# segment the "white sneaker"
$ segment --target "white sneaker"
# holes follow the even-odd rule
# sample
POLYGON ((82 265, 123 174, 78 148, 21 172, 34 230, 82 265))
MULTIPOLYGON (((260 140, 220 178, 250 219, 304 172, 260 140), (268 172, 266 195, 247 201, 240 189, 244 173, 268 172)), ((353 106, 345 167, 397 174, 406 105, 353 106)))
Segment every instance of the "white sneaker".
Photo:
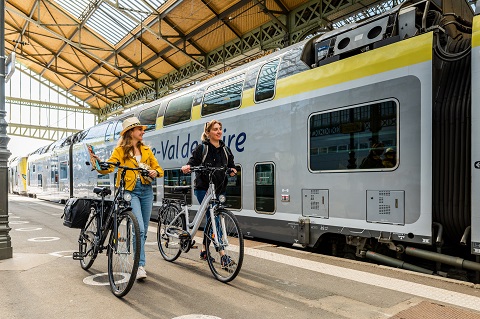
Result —
POLYGON ((144 267, 143 266, 139 266, 137 272, 136 279, 138 280, 142 280, 146 278, 147 278, 147 274, 144 267))

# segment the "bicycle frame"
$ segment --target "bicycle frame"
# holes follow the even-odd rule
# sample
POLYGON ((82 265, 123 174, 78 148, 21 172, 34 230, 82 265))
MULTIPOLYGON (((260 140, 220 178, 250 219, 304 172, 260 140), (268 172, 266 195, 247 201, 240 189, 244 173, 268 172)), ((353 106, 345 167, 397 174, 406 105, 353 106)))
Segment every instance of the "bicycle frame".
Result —
MULTIPOLYGON (((210 181, 208 190, 192 222, 193 223, 189 223, 189 216, 188 207, 186 203, 181 205, 181 210, 170 223, 169 225, 173 224, 182 216, 180 215, 185 215, 185 219, 187 227, 187 231, 192 239, 197 232, 204 217, 208 210, 212 224, 212 229, 214 234, 218 234, 217 230, 217 226, 214 220, 215 220, 214 213, 217 205, 215 205, 211 202, 216 200, 215 187, 214 183, 210 181)), ((219 241, 218 236, 214 236, 212 240, 217 247, 221 246, 219 241)), ((172 237, 179 238, 179 234, 173 234, 167 231, 167 234, 172 237)), ((225 225, 222 219, 221 224, 223 233, 226 233, 225 225)), ((228 241, 225 240, 227 244, 228 246, 228 241)))

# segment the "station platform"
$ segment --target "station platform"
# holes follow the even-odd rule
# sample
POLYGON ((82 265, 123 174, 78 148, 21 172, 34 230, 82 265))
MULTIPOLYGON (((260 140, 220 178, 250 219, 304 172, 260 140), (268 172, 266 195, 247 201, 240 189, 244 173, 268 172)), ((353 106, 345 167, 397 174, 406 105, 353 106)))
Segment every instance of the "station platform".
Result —
POLYGON ((13 258, 0 261, 0 319, 32 318, 103 318, 228 319, 260 318, 264 319, 293 318, 317 318, 394 319, 445 318, 480 319, 480 287, 474 284, 387 267, 364 262, 341 259, 250 240, 246 240, 245 261, 239 276, 230 283, 224 284, 214 279, 206 263, 199 259, 199 251, 195 248, 172 263, 163 260, 157 248, 155 222, 150 223, 146 252, 148 278, 142 282, 136 282, 131 291, 120 300, 112 294, 108 284, 106 255, 99 256, 89 271, 84 271, 70 255, 79 248, 77 241, 79 230, 66 228, 62 224, 63 205, 9 194, 9 222, 13 251, 13 258))

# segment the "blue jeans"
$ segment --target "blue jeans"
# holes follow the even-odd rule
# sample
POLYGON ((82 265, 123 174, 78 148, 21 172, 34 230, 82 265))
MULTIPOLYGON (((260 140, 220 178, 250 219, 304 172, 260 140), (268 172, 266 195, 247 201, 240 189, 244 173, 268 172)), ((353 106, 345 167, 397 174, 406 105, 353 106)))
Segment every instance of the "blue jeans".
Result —
MULTIPOLYGON (((196 189, 195 188, 194 193, 199 203, 201 204, 207 192, 206 190, 200 190, 196 189)), ((219 233, 218 234, 218 238, 222 238, 222 233, 219 229, 220 226, 219 221, 217 216, 215 219, 217 229, 219 233)), ((207 208, 206 217, 206 221, 204 230, 205 232, 205 229, 209 223, 210 219, 210 213, 208 207, 207 208)), ((209 243, 207 243, 207 237, 204 232, 203 245, 208 247, 209 243)))
MULTIPOLYGON (((125 191, 132 195, 131 205, 132 211, 138 220, 140 231, 141 245, 139 266, 145 266, 145 251, 144 247, 147 236, 148 231, 148 227, 151 215, 153 200, 153 190, 151 185, 143 185, 140 180, 137 180, 135 187, 132 191, 125 191)), ((135 233, 134 235, 134 241, 135 239, 135 233)))

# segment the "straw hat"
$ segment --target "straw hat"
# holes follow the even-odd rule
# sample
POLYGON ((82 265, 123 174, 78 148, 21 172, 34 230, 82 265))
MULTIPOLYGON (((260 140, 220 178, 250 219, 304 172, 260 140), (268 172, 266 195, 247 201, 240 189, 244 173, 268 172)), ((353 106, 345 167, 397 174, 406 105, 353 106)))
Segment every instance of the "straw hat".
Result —
POLYGON ((131 129, 140 126, 142 126, 144 130, 147 129, 147 126, 141 124, 137 117, 129 117, 123 121, 122 126, 123 130, 120 133, 121 136, 123 136, 125 132, 126 132, 131 129))

